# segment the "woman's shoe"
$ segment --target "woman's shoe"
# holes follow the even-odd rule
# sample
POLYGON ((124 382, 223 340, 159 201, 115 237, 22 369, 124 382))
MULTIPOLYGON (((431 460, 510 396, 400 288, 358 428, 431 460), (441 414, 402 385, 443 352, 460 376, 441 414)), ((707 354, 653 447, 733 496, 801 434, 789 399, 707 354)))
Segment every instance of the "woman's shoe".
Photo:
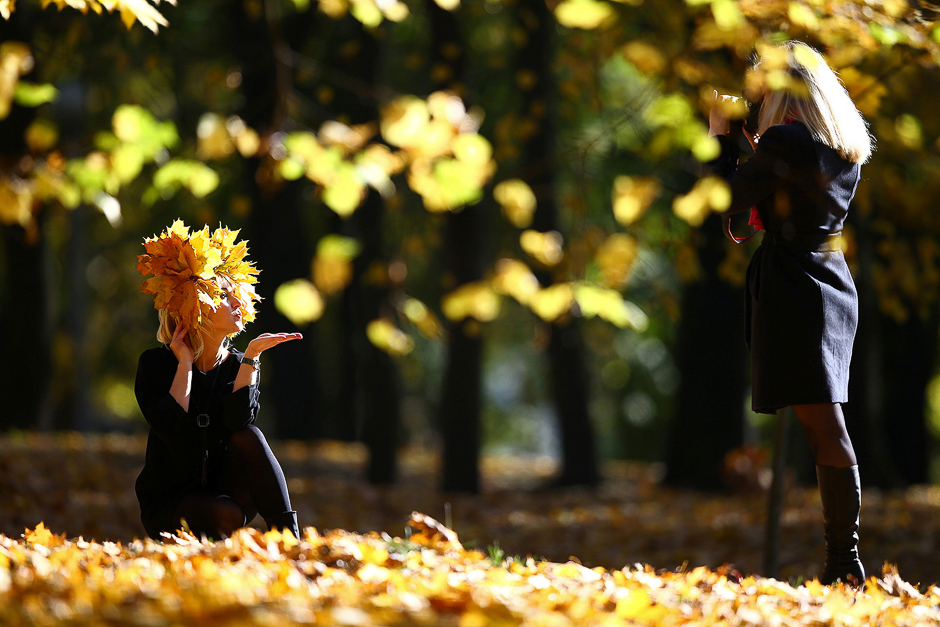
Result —
POLYGON ((816 466, 818 480, 823 509, 824 533, 826 544, 826 560, 824 572, 818 580, 825 585, 831 585, 837 581, 858 586, 865 582, 865 570, 858 556, 858 535, 861 498, 860 480, 857 465, 848 467, 816 466))
POLYGON ((300 539, 300 534, 296 511, 287 511, 264 518, 269 530, 278 529, 283 531, 290 530, 293 534, 295 538, 300 539))

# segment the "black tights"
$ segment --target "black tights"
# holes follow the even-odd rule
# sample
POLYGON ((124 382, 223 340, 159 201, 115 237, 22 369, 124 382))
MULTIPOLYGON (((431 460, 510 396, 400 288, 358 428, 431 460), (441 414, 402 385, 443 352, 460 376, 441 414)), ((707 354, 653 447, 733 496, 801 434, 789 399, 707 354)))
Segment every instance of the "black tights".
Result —
POLYGON ((231 434, 223 464, 221 490, 217 492, 197 491, 190 493, 181 500, 174 513, 174 528, 181 528, 181 519, 185 519, 192 532, 217 539, 229 536, 233 531, 250 523, 258 513, 266 518, 291 510, 290 500, 284 475, 262 432, 256 426, 250 425, 231 434))

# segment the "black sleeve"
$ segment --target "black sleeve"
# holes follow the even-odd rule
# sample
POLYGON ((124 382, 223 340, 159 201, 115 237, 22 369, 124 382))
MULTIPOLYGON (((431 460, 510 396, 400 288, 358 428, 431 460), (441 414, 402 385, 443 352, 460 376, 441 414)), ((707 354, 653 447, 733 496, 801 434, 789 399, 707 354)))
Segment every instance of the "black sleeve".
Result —
POLYGON ((748 160, 739 164, 737 158, 737 148, 726 135, 718 137, 722 147, 722 153, 717 159, 709 164, 709 171, 728 180, 732 191, 732 201, 727 213, 731 214, 749 210, 759 202, 772 195, 781 185, 783 176, 789 171, 789 143, 780 127, 771 127, 761 138, 754 155, 748 160))
POLYGON ((169 391, 176 372, 177 362, 174 356, 164 348, 144 351, 140 358, 135 383, 135 394, 142 413, 155 434, 162 440, 169 442, 178 441, 183 431, 183 427, 188 416, 186 412, 169 391))
POLYGON ((260 405, 259 398, 260 394, 257 382, 233 392, 235 381, 240 365, 241 354, 233 353, 235 367, 227 371, 229 375, 229 381, 225 382, 220 392, 220 398, 222 409, 222 424, 228 431, 235 431, 255 422, 260 405))

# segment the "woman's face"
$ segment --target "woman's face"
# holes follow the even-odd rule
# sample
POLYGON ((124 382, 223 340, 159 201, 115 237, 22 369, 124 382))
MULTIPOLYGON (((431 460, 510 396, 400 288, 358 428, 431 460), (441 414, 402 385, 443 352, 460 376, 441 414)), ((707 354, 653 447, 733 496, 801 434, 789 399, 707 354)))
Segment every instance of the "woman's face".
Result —
POLYGON ((223 293, 219 306, 213 311, 208 312, 207 317, 216 331, 227 336, 242 331, 244 326, 240 309, 243 303, 238 297, 236 287, 226 281, 220 281, 220 287, 223 293))

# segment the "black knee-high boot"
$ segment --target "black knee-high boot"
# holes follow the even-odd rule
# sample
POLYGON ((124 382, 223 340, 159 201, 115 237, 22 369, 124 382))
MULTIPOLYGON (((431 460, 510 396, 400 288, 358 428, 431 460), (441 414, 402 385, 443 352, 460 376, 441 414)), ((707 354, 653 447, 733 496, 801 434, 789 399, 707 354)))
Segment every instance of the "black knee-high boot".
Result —
POLYGON ((290 530, 293 534, 295 538, 300 539, 300 534, 296 511, 286 511, 264 518, 269 529, 290 530))
POLYGON ((818 480, 823 509, 824 533, 826 544, 826 560, 824 572, 820 577, 821 583, 829 585, 840 579, 843 583, 855 583, 860 586, 865 581, 865 570, 859 558, 857 550, 861 493, 858 465, 848 467, 816 466, 818 480))

